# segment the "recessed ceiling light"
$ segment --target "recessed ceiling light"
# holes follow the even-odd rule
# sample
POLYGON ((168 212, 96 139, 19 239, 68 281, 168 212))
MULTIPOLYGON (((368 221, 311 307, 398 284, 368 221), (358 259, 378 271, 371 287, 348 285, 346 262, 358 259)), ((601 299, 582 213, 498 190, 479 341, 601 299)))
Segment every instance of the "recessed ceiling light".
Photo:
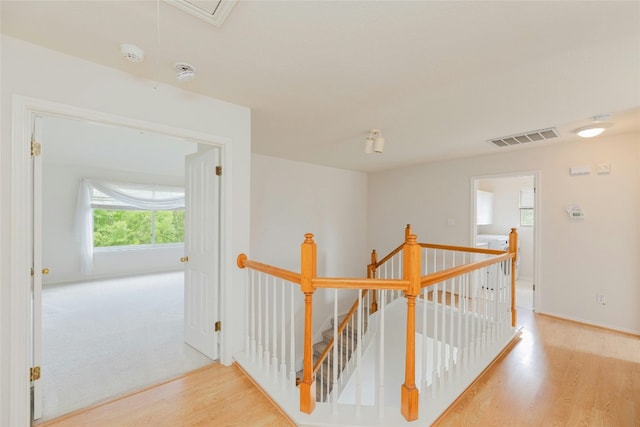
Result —
POLYGON ((592 124, 575 129, 574 132, 579 136, 585 138, 589 138, 597 136, 604 132, 607 129, 612 126, 612 123, 605 121, 611 118, 611 115, 600 115, 592 117, 594 121, 592 124))

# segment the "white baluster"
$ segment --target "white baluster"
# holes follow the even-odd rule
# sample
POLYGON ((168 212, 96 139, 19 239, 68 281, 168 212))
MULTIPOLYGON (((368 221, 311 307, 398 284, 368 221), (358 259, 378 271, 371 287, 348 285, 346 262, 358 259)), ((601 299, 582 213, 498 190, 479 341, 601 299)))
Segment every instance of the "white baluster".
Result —
POLYGON ((290 354, 289 361, 290 365, 289 380, 292 387, 296 388, 296 371, 295 348, 295 322, 294 291, 295 287, 290 284, 289 288, 290 290, 290 305, 289 309, 290 313, 290 354))
POLYGON ((250 301, 251 281, 250 275, 251 270, 245 268, 244 276, 245 280, 245 326, 246 330, 245 347, 245 351, 249 356, 251 353, 251 336, 250 309, 250 301))
POLYGON ((272 327, 272 370, 275 382, 279 381, 278 380, 278 360, 277 353, 278 355, 277 341, 278 337, 277 330, 277 316, 278 312, 277 307, 277 290, 276 279, 274 276, 272 281, 273 295, 273 307, 271 308, 273 316, 272 327))
POLYGON ((385 312, 386 290, 382 290, 381 289, 379 301, 380 301, 379 312, 380 325, 379 330, 379 361, 378 390, 377 405, 379 418, 384 418, 384 409, 385 405, 384 390, 384 379, 385 373, 384 369, 385 363, 385 312))
POLYGON ((356 351, 357 349, 356 360, 356 406, 355 410, 356 416, 361 416, 361 411, 362 400, 361 393, 361 360, 362 338, 362 322, 363 324, 362 308, 363 302, 361 289, 358 292, 357 320, 356 351))
MULTIPOLYGON (((440 384, 441 389, 445 385, 446 366, 445 364, 446 362, 445 354, 446 346, 446 286, 446 281, 442 282, 441 303, 441 340, 439 362, 440 384)), ((443 252, 443 262, 445 257, 443 252)))
POLYGON ((333 415, 337 415, 338 411, 337 389, 338 369, 339 364, 338 363, 338 307, 338 290, 337 287, 334 291, 334 302, 333 325, 333 340, 334 344, 332 350, 333 354, 332 367, 333 365, 332 374, 332 411, 333 415))
POLYGON ((256 318, 255 303, 256 283, 255 272, 253 269, 251 272, 252 277, 251 284, 252 291, 251 292, 251 315, 252 319, 251 324, 251 358, 252 362, 256 363, 256 318))
POLYGON ((281 346, 280 357, 280 366, 281 384, 284 389, 286 382, 286 340, 285 311, 286 310, 285 303, 285 286, 284 281, 282 278, 280 282, 281 300, 281 323, 280 342, 281 346))
POLYGON ((450 384, 452 380, 453 368, 453 361, 454 339, 454 315, 455 293, 455 280, 452 278, 450 281, 450 293, 449 314, 450 312, 449 321, 449 341, 447 357, 447 368, 448 366, 447 375, 448 381, 450 384))
POLYGON ((262 308, 263 302, 262 295, 262 291, 264 276, 262 273, 259 273, 258 288, 258 299, 257 303, 258 307, 258 316, 257 314, 258 322, 257 326, 258 330, 257 344, 258 360, 258 364, 262 369, 263 363, 263 352, 262 331, 264 324, 262 316, 262 308))
POLYGON ((426 397, 427 386, 428 388, 427 379, 427 364, 428 354, 427 356, 428 348, 427 317, 428 295, 427 288, 422 289, 422 295, 423 299, 422 303, 423 307, 423 313, 422 332, 423 336, 422 347, 422 371, 421 394, 426 397))
POLYGON ((433 325, 434 323, 433 336, 433 349, 432 372, 432 393, 434 397, 437 389, 436 385, 439 384, 439 364, 438 355, 439 333, 438 311, 439 305, 438 298, 439 284, 433 284, 432 287, 432 296, 434 311, 434 318, 433 325))
POLYGON ((264 373, 268 378, 270 375, 270 343, 269 339, 270 327, 269 321, 270 317, 269 294, 269 276, 265 276, 264 283, 264 350, 264 373))

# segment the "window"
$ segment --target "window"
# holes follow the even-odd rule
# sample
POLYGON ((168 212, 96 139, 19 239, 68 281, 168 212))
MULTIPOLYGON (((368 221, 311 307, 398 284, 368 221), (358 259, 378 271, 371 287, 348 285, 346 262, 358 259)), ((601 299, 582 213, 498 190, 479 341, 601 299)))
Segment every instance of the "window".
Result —
POLYGON ((80 186, 77 211, 78 236, 81 243, 81 271, 86 272, 91 271, 93 264, 93 254, 95 249, 100 248, 129 247, 184 243, 184 209, 185 203, 184 188, 178 187, 107 182, 83 179, 80 186))
POLYGON ((184 203, 179 207, 172 206, 172 210, 162 209, 161 201, 176 198, 184 200, 184 189, 169 187, 145 186, 129 184, 118 184, 118 190, 137 200, 127 200, 127 198, 109 196, 94 186, 91 190, 91 206, 93 210, 93 248, 104 247, 167 244, 184 242, 184 203), (153 209, 156 200, 159 208, 153 209), (140 200, 147 201, 141 205, 140 200))
POLYGON ((184 210, 161 211, 94 209, 93 216, 94 248, 100 247, 171 244, 184 242, 184 210))
POLYGON ((535 192, 533 188, 523 188, 519 194, 520 222, 520 226, 525 227, 532 227, 534 224, 534 196, 535 192))

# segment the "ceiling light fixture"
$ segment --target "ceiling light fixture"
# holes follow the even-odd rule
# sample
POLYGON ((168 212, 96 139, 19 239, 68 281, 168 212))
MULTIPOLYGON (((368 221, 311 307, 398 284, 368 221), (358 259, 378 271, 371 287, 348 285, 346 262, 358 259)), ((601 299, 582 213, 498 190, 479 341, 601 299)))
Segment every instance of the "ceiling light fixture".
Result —
POLYGON ((365 140, 365 153, 370 154, 374 152, 377 153, 381 153, 383 152, 385 140, 381 133, 382 132, 378 129, 371 130, 369 136, 365 140))
POLYGON ((574 131, 578 136, 585 138, 589 138, 597 136, 604 132, 607 129, 613 125, 605 120, 611 119, 611 115, 599 115, 593 117, 594 123, 579 128, 574 131))

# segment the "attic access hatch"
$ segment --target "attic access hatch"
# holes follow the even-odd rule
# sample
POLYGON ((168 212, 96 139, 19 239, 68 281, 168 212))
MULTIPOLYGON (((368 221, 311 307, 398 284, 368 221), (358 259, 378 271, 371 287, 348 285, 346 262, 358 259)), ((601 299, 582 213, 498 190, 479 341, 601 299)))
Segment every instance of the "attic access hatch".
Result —
POLYGON ((237 0, 165 0, 170 4, 180 9, 216 26, 221 27, 235 4, 237 0))
POLYGON ((536 142, 558 137, 558 134, 555 128, 548 128, 507 136, 498 138, 494 138, 486 141, 500 147, 506 147, 524 144, 532 142, 536 142))

